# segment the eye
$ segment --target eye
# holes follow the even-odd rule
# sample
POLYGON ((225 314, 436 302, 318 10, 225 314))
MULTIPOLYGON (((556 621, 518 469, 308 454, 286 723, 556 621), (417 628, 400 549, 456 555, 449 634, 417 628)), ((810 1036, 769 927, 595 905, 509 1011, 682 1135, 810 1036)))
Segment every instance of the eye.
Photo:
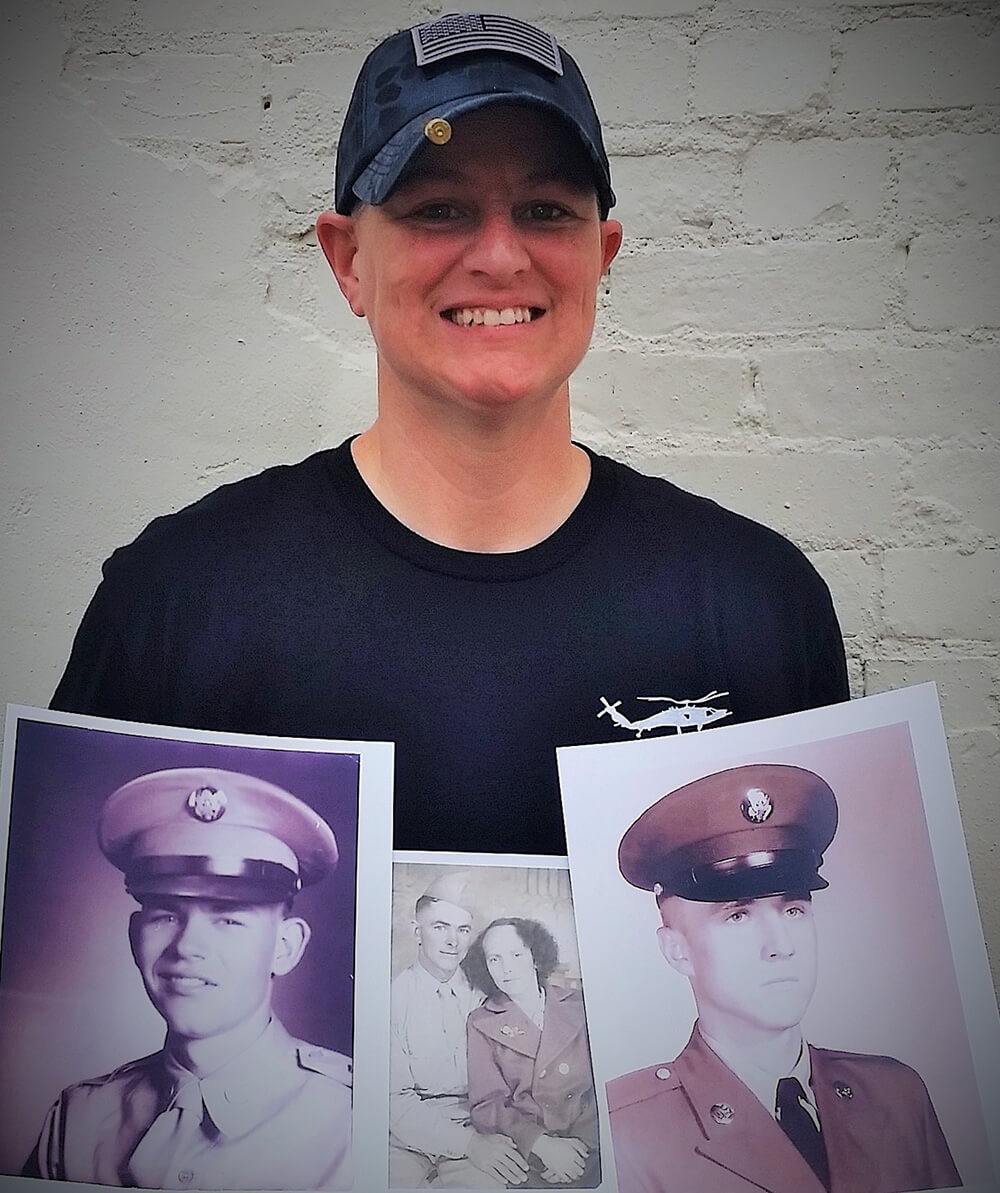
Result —
POLYGON ((785 915, 794 918, 804 917, 805 913, 805 908, 800 905, 791 905, 785 908, 785 915))
POLYGON ((547 223, 560 222, 570 218, 570 213, 560 204, 548 201, 537 201, 528 205, 524 210, 524 217, 531 222, 547 223))
POLYGON ((726 922, 731 923, 740 923, 744 921, 748 918, 748 913, 745 909, 739 908, 732 911, 726 918, 726 922))
POLYGON ((462 213, 453 203, 445 201, 435 201, 420 205, 411 211, 409 218, 422 222, 431 223, 447 223, 461 218, 462 213))

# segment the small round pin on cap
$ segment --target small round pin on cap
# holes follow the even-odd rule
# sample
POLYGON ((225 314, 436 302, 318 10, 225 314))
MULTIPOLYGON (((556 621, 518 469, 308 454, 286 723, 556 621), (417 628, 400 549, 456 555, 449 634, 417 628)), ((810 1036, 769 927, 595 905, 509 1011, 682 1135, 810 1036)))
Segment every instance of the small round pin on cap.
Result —
POLYGON ((425 137, 435 145, 443 145, 449 142, 453 133, 449 121, 441 117, 435 117, 427 121, 423 129, 425 137))

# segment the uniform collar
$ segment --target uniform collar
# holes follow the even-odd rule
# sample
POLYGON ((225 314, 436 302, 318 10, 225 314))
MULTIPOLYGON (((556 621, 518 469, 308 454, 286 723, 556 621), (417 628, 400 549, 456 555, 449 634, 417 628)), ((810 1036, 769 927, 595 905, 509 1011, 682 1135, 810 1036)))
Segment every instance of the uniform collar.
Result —
POLYGON ((272 1018, 262 1034, 249 1047, 216 1070, 200 1079, 177 1062, 168 1051, 164 1053, 164 1064, 174 1084, 173 1101, 185 1101, 191 1094, 189 1087, 192 1082, 197 1085, 205 1108, 220 1134, 230 1138, 242 1136, 267 1118, 273 1106, 287 1098, 289 1091, 303 1076, 297 1065, 289 1066, 289 1056, 295 1052, 296 1044, 277 1019, 272 1018))
POLYGON ((811 1110, 814 1121, 818 1122, 815 1099, 812 1088, 810 1052, 804 1040, 800 1038, 798 1058, 790 1071, 777 1071, 765 1063, 761 1063, 761 1058, 752 1050, 723 1045, 707 1033, 699 1024, 697 1029, 704 1041, 719 1058, 759 1100, 771 1116, 775 1118, 776 1095, 778 1080, 787 1077, 793 1077, 799 1081, 811 1110))

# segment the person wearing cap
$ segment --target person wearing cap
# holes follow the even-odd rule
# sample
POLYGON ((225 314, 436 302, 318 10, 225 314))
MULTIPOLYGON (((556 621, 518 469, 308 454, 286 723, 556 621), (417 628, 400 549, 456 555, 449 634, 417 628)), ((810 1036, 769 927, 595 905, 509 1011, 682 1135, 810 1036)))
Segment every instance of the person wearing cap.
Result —
POLYGON ((892 1058, 816 1047, 803 1037, 801 1022, 815 991, 818 945, 810 895, 829 886, 818 871, 837 826, 837 803, 829 784, 808 769, 786 765, 746 765, 705 776, 663 797, 637 819, 620 842, 619 866, 628 883, 655 892, 662 922, 657 938, 666 961, 690 981, 699 1015, 688 1044, 677 1058, 609 1081, 607 1094, 619 1189, 624 1193, 748 1193, 752 1190, 787 1193, 889 1193, 960 1186, 960 1178, 925 1086, 915 1070, 892 1058))
POLYGON ((843 645, 827 587, 799 550, 771 530, 573 443, 568 380, 589 349, 599 291, 623 240, 600 122, 575 58, 546 32, 512 17, 472 13, 445 16, 385 38, 364 61, 339 135, 333 209, 317 219, 318 241, 353 312, 369 324, 377 363, 377 417, 361 435, 305 460, 226 486, 179 513, 160 519, 109 560, 52 704, 63 710, 218 730, 396 742, 394 841, 397 848, 565 854, 555 746, 617 739, 636 727, 615 705, 642 695, 671 702, 678 727, 698 724, 705 692, 721 697, 712 717, 745 722, 848 698, 843 645), (605 716, 601 697, 611 697, 617 716, 605 716))
POLYGON ((390 1101, 389 1182, 392 1187, 415 1188, 430 1185, 460 1188, 501 1187, 524 1182, 528 1168, 510 1137, 496 1132, 478 1133, 470 1122, 466 1038, 466 1022, 471 1011, 482 1004, 483 995, 472 988, 461 966, 472 941, 473 907, 471 874, 462 871, 439 874, 416 901, 411 927, 417 944, 417 959, 393 978, 390 995, 390 1101))
POLYGON ((342 1055, 291 1037, 271 1011, 273 981, 298 965, 310 938, 309 924, 290 910, 297 890, 318 881, 336 865, 338 854, 333 832, 314 810, 281 788, 252 776, 210 768, 185 768, 145 774, 120 787, 103 804, 98 832, 102 851, 124 873, 126 889, 141 905, 128 922, 129 942, 148 997, 167 1025, 162 1050, 64 1090, 48 1115, 23 1175, 110 1185, 171 1189, 336 1189, 352 1187, 350 1064, 342 1055))

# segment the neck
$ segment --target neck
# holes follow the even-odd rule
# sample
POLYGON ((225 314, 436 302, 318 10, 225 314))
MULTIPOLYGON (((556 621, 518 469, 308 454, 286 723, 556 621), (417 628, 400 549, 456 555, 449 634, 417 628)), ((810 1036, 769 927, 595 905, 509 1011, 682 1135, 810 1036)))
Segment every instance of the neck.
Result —
POLYGON ((797 1062, 803 1044, 802 1027, 798 1024, 785 1028, 773 1029, 753 1026, 743 1023, 735 1026, 721 1019, 702 1018, 698 1021, 700 1029, 707 1042, 718 1051, 751 1062, 765 1071, 777 1074, 789 1073, 797 1062))
POLYGON ((589 457, 571 443, 567 387, 550 404, 529 410, 484 413, 463 411, 429 419, 425 410, 380 399, 379 415, 372 427, 352 443, 352 455, 364 481, 385 508, 415 533, 444 546, 483 553, 523 550, 545 539, 567 519, 582 497, 590 476, 589 457))
POLYGON ((532 1018, 538 1011, 542 1001, 542 993, 540 988, 536 985, 532 990, 527 991, 522 995, 518 997, 512 997, 512 1001, 523 1011, 528 1018, 532 1018))
POLYGON ((444 970, 430 961, 420 952, 417 959, 421 967, 439 982, 444 983, 449 982, 457 971, 458 966, 449 971, 444 970))
POLYGON ((170 1031, 167 1035, 166 1048, 180 1064, 200 1078, 214 1072, 245 1051, 260 1038, 270 1021, 270 1005, 263 1007, 249 1019, 226 1031, 211 1037, 194 1039, 181 1037, 170 1031))

